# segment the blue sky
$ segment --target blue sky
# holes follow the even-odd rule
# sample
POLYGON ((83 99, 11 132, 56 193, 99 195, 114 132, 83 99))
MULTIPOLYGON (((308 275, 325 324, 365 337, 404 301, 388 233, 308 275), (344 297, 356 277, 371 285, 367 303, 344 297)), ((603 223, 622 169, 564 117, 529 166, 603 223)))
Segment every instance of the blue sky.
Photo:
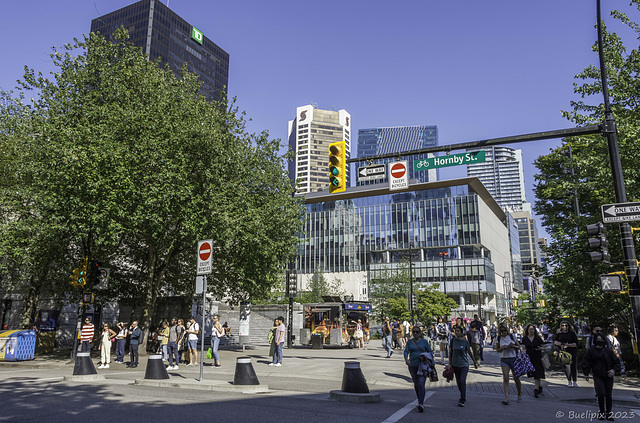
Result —
MULTIPOLYGON (((360 128, 412 125, 437 125, 441 145, 571 127, 560 112, 569 109, 573 94, 574 75, 598 60, 590 48, 597 38, 595 0, 423 0, 419 1, 327 0, 322 2, 237 0, 231 1, 195 0, 170 0, 168 6, 230 54, 229 94, 238 98, 237 106, 252 119, 247 128, 253 132, 268 130, 272 138, 287 139, 287 121, 294 118, 296 107, 313 103, 324 109, 346 109, 352 116, 353 134, 360 128)), ((49 55, 52 46, 60 46, 89 32, 91 19, 131 4, 133 0, 25 0, 20 2, 4 1, 0 7, 3 18, 0 27, 0 89, 9 90, 22 75, 24 65, 46 73, 54 70, 49 55)), ((527 199, 534 203, 533 188, 535 169, 531 162, 561 142, 555 140, 511 146, 523 150, 527 199)), ((603 0, 603 16, 610 25, 614 24, 608 13, 613 7, 629 12, 627 0, 603 0)), ((441 169, 441 178, 464 177, 465 167, 441 169)), ((636 11, 629 14, 634 21, 640 21, 636 11)))

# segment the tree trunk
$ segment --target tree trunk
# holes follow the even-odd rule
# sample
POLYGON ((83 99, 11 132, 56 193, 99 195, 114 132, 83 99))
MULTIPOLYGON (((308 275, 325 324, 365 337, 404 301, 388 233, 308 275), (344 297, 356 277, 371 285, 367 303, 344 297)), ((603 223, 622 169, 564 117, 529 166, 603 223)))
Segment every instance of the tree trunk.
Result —
POLYGON ((36 318, 35 314, 37 311, 37 306, 39 298, 39 287, 35 286, 35 281, 32 275, 29 280, 29 284, 25 301, 25 306, 21 321, 21 329, 31 329, 33 326, 36 318))

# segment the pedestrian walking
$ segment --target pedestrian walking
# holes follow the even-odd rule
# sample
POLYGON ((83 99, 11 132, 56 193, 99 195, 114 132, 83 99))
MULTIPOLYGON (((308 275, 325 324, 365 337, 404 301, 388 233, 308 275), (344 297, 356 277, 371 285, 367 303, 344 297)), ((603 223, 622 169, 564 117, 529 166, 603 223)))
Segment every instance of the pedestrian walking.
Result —
POLYGON ((630 381, 626 375, 626 370, 621 354, 622 356, 621 346, 619 341, 617 338, 619 331, 618 326, 611 326, 609 329, 609 333, 607 337, 608 340, 611 345, 614 352, 620 361, 620 374, 624 382, 630 381))
POLYGON ((495 346, 497 351, 501 354, 500 364, 503 376, 503 387, 505 398, 502 402, 503 405, 509 405, 509 374, 510 370, 513 375, 517 391, 517 401, 522 403, 521 382, 515 375, 514 365, 520 345, 514 333, 510 333, 508 326, 501 324, 498 329, 498 335, 495 346))
POLYGON ((601 420, 606 419, 612 421, 614 420, 612 410, 612 393, 615 373, 621 371, 620 361, 614 352, 613 349, 606 347, 606 338, 600 333, 594 335, 593 344, 584 354, 582 362, 582 369, 587 381, 589 381, 589 374, 593 375, 594 386, 598 400, 599 412, 598 418, 601 420))
POLYGON ((495 324, 492 324, 490 330, 489 329, 490 339, 490 345, 494 345, 495 340, 497 336, 497 329, 495 324))
POLYGON ((404 357, 413 382, 418 401, 417 412, 424 412, 424 400, 426 393, 426 379, 429 375, 424 372, 419 372, 420 360, 421 353, 433 353, 428 341, 422 337, 422 329, 417 325, 415 325, 412 330, 412 338, 407 343, 404 350, 404 357))
POLYGON ((450 335, 448 326, 445 321, 443 317, 439 317, 436 327, 437 335, 437 339, 439 346, 441 364, 445 364, 445 356, 449 341, 449 335, 450 335))
POLYGON ((129 329, 130 337, 130 362, 128 366, 130 368, 136 368, 139 363, 139 354, 138 350, 142 337, 142 332, 138 325, 138 321, 133 321, 129 329))
POLYGON ((400 349, 404 349, 406 345, 405 340, 405 335, 404 331, 405 327, 402 323, 398 322, 397 331, 397 340, 400 349))
POLYGON ((122 322, 117 322, 118 333, 116 336, 116 358, 115 363, 119 364, 123 364, 124 362, 125 349, 126 339, 129 333, 127 327, 126 323, 122 322))
POLYGON ((188 366, 193 366, 198 364, 197 348, 198 344, 198 337, 200 330, 198 323, 195 321, 195 317, 191 315, 189 323, 190 324, 187 330, 190 359, 188 366))
POLYGON ((273 360, 269 365, 272 366, 282 366, 282 361, 283 347, 285 338, 286 328, 284 324, 284 317, 280 316, 276 319, 277 325, 275 336, 275 342, 273 360))
POLYGON ((481 357, 482 343, 484 338, 482 324, 478 317, 478 315, 474 315, 474 320, 470 324, 470 329, 467 333, 467 337, 471 347, 473 354, 474 363, 479 366, 481 357))
POLYGON ((469 357, 471 357, 474 362, 475 368, 478 368, 477 360, 474 360, 474 352, 473 352, 469 342, 464 336, 463 328, 456 326, 454 328, 454 336, 450 342, 449 349, 449 364, 453 369, 460 395, 458 406, 464 407, 466 400, 466 381, 469 369, 469 357))
POLYGON ((578 387, 577 380, 577 358, 578 354, 577 349, 578 341, 576 333, 572 329, 568 321, 561 321, 560 330, 555 335, 553 339, 553 344, 571 354, 572 359, 570 364, 565 366, 565 372, 568 382, 568 387, 578 387))
POLYGON ((101 352, 101 363, 98 369, 110 368, 110 361, 111 347, 112 343, 112 339, 115 339, 116 333, 110 328, 108 323, 104 323, 100 338, 101 340, 98 348, 101 352))
POLYGON ((215 314, 213 318, 213 325, 211 339, 211 343, 212 353, 214 360, 214 367, 221 367, 218 351, 221 337, 225 336, 225 331, 222 325, 219 320, 219 315, 215 314))
POLYGON ((89 317, 85 317, 85 322, 81 329, 81 352, 90 352, 91 348, 91 343, 93 339, 94 335, 94 330, 95 330, 94 326, 91 322, 91 320, 89 317))
POLYGON ((525 329, 525 335, 522 343, 526 349, 526 353, 529 357, 532 364, 535 370, 533 374, 535 387, 534 390, 534 396, 537 398, 542 393, 543 389, 541 385, 541 379, 545 379, 544 367, 542 363, 542 356, 544 349, 544 341, 533 324, 529 324, 525 329))
POLYGON ((390 358, 393 353, 392 342, 392 329, 389 317, 385 317, 384 321, 382 325, 383 346, 386 352, 386 358, 390 358))

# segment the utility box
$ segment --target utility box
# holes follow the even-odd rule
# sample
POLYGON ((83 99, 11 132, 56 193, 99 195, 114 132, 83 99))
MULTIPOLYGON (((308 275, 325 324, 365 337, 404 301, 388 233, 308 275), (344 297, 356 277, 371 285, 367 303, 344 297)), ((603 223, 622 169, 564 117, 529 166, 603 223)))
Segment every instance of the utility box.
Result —
POLYGON ((0 361, 21 361, 34 359, 36 342, 36 334, 34 330, 11 330, 0 332, 0 361))

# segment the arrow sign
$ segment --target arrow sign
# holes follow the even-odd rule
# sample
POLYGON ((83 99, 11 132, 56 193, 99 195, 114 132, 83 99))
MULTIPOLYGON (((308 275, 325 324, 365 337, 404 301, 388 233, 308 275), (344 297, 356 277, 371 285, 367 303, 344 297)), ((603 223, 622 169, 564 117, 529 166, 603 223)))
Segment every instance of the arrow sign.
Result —
POLYGON ((358 168, 358 181, 363 181, 379 179, 384 179, 386 171, 385 168, 387 167, 383 164, 374 164, 376 165, 371 165, 358 168))
POLYGON ((609 223, 631 221, 636 221, 640 220, 640 202, 633 203, 622 203, 601 205, 601 209, 604 223, 609 223))
POLYGON ((212 271, 212 240, 204 240, 198 242, 197 255, 197 275, 201 275, 210 274, 212 271))

